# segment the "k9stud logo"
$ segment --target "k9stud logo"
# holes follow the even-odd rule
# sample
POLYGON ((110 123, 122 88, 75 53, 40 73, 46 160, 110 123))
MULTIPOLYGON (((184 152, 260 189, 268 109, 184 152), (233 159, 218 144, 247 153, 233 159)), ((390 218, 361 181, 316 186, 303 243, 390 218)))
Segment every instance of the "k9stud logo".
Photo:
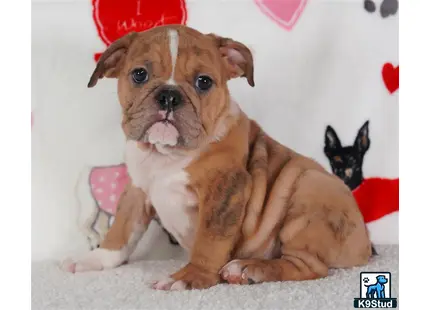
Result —
POLYGON ((391 296, 391 272, 360 272, 360 298, 354 298, 354 308, 397 308, 397 299, 391 296))

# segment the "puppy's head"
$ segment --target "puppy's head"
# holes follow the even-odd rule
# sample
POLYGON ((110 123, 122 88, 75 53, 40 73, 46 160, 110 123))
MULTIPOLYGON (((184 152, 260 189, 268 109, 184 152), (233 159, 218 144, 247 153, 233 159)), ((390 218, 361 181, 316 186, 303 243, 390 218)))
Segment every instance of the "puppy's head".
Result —
POLYGON ((227 84, 228 79, 245 76, 250 85, 254 87, 252 54, 246 46, 236 41, 211 34, 206 35, 188 27, 175 25, 158 27, 139 33, 130 33, 114 42, 102 55, 88 83, 88 87, 94 87, 99 79, 105 77, 118 78, 118 94, 123 113, 122 126, 127 138, 145 144, 161 145, 165 148, 170 148, 190 150, 198 148, 203 142, 217 137, 220 123, 232 111, 227 84))

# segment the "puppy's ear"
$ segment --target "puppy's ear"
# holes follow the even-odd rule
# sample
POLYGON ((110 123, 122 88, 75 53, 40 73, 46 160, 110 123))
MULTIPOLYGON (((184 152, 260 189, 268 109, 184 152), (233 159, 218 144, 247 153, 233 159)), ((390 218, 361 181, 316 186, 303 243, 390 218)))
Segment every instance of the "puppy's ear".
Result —
POLYGON ((249 85, 253 87, 255 86, 253 72, 254 71, 253 58, 252 54, 248 47, 241 43, 233 40, 229 38, 224 38, 214 34, 208 34, 208 36, 214 39, 223 59, 224 64, 228 71, 229 75, 229 79, 239 77, 246 77, 249 85))
POLYGON ((129 47, 135 38, 137 34, 136 32, 130 32, 130 33, 113 42, 101 56, 93 73, 88 83, 88 87, 92 87, 96 85, 98 80, 104 77, 117 77, 119 73, 125 58, 127 52, 129 47))

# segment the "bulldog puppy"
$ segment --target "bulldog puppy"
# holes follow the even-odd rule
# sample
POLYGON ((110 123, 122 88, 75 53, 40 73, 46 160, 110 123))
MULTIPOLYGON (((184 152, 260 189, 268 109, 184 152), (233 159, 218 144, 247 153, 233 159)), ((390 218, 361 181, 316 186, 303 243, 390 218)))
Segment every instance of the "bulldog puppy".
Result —
POLYGON ((125 263, 154 216, 158 216, 165 227, 190 254, 189 263, 174 274, 153 284, 154 289, 169 290, 198 289, 208 288, 223 281, 238 284, 250 284, 272 281, 305 280, 327 277, 329 268, 344 268, 366 264, 371 256, 371 245, 363 218, 349 189, 340 179, 324 170, 318 163, 297 153, 275 141, 264 132, 255 121, 250 120, 231 97, 227 85, 229 78, 245 77, 250 86, 254 86, 252 54, 246 46, 234 40, 200 32, 184 26, 168 25, 137 33, 131 33, 114 42, 101 57, 87 85, 92 88, 103 77, 118 78, 118 93, 123 115, 122 126, 126 139, 125 158, 131 180, 120 198, 116 219, 101 246, 80 259, 64 261, 63 268, 72 272, 112 268, 125 263))

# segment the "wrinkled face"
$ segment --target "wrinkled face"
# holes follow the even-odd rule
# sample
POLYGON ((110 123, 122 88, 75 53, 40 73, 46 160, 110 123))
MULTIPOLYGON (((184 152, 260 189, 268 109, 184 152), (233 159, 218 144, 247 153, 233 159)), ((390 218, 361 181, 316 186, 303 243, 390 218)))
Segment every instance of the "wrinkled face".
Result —
POLYGON ((196 149, 205 141, 211 140, 216 134, 217 127, 230 112, 230 103, 227 82, 230 78, 241 76, 247 77, 249 84, 253 86, 252 54, 243 44, 210 34, 205 35, 185 26, 163 26, 139 33, 132 33, 114 42, 102 56, 88 86, 94 86, 98 79, 104 76, 118 78, 118 93, 123 112, 122 127, 128 139, 135 140, 145 144, 160 145, 165 148, 196 149))

